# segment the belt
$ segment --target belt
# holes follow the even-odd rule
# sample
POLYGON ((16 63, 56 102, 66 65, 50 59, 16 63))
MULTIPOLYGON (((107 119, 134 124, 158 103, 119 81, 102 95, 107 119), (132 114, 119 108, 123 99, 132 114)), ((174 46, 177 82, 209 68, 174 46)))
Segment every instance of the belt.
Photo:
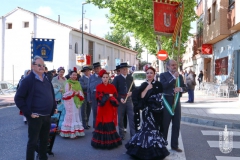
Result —
POLYGON ((128 97, 127 96, 127 94, 123 94, 125 95, 119 95, 119 97, 124 98, 128 97))
POLYGON ((173 97, 175 96, 171 94, 163 94, 164 96, 173 97))

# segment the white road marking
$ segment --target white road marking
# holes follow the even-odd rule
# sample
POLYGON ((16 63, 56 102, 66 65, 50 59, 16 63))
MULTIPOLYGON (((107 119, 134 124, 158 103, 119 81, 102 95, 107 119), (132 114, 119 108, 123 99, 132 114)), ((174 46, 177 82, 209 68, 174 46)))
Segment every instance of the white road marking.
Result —
MULTIPOLYGON (((213 135, 217 135, 217 136, 220 134, 218 133, 223 131, 217 131, 209 130, 203 130, 201 131, 203 135, 211 135, 209 136, 213 135)), ((240 136, 240 132, 233 131, 233 136, 240 136)))
POLYGON ((217 160, 240 160, 240 157, 236 157, 224 156, 215 156, 217 160))
MULTIPOLYGON (((208 143, 210 147, 217 148, 219 148, 219 141, 207 141, 207 143, 208 143)), ((239 150, 240 146, 240 142, 233 142, 233 148, 238 148, 239 150)))

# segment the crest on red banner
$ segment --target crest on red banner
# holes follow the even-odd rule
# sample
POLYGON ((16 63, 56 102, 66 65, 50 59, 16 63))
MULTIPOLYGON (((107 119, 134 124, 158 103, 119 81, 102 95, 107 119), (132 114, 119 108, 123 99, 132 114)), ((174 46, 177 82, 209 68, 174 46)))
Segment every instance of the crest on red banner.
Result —
POLYGON ((212 44, 202 44, 202 54, 212 54, 212 44))
POLYGON ((177 9, 179 5, 179 3, 177 2, 166 0, 161 0, 156 1, 153 1, 154 15, 154 29, 156 34, 165 35, 172 35, 174 32, 175 26, 178 18, 177 15, 177 9))

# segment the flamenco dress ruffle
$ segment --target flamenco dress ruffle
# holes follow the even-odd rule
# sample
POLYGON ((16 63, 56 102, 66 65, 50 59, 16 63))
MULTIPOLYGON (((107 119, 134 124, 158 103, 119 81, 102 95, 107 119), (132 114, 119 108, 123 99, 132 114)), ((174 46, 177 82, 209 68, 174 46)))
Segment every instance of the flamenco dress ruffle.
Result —
POLYGON ((112 122, 104 123, 100 122, 95 129, 94 133, 93 131, 93 136, 91 142, 91 144, 94 148, 109 149, 115 148, 122 144, 122 143, 121 139, 116 130, 114 122, 112 122))

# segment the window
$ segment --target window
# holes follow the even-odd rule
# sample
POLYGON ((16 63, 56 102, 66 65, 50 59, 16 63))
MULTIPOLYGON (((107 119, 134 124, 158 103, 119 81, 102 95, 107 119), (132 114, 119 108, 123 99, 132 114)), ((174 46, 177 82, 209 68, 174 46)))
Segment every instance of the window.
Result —
POLYGON ((29 28, 29 22, 24 22, 23 27, 25 28, 29 28))
POLYGON ((91 57, 91 62, 93 62, 93 41, 89 41, 88 46, 88 53, 91 57))
POLYGON ((12 23, 7 23, 7 29, 12 29, 12 23))
POLYGON ((233 4, 235 1, 236 0, 229 0, 229 6, 233 4))
POLYGON ((78 43, 75 43, 75 49, 74 50, 76 55, 78 52, 78 43))
POLYGON ((228 57, 223 57, 225 58, 216 59, 215 62, 215 75, 228 75, 228 57))
POLYGON ((209 8, 208 11, 208 23, 210 26, 211 22, 211 8, 209 8))
POLYGON ((212 9, 212 21, 215 21, 216 17, 216 0, 213 4, 212 9))
POLYGON ((229 8, 228 6, 229 10, 232 10, 233 9, 235 4, 235 0, 229 0, 229 8))

